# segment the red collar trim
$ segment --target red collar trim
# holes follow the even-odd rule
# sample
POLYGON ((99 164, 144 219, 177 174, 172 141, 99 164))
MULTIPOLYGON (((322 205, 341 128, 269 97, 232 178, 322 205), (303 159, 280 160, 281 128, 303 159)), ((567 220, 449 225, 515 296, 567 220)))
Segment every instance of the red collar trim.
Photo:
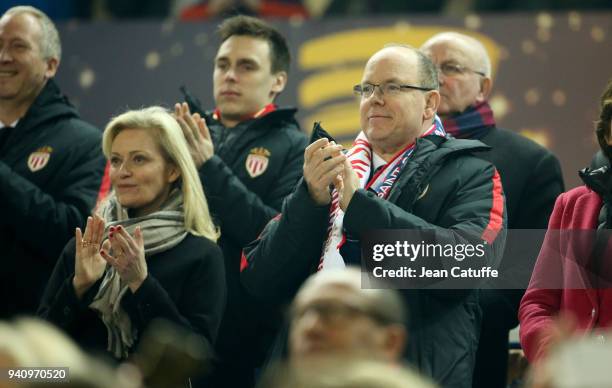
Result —
MULTIPOLYGON (((260 110, 253 114, 244 116, 240 122, 249 120, 262 117, 273 111, 277 110, 277 105, 270 103, 260 110)), ((212 116, 215 120, 219 121, 221 117, 221 112, 219 108, 215 108, 212 116)))

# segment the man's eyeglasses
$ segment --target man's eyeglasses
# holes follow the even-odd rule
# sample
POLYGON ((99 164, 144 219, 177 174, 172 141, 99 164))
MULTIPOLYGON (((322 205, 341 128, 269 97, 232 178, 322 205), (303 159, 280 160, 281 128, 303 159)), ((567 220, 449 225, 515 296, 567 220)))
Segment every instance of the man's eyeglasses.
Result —
POLYGON ((453 63, 444 63, 438 66, 438 71, 446 76, 450 77, 464 74, 470 72, 477 74, 484 77, 486 76, 484 72, 474 70, 468 67, 453 63))
POLYGON ((377 84, 366 83, 357 85, 355 85, 353 89, 354 93, 364 98, 369 98, 374 92, 377 86, 378 87, 382 95, 393 96, 399 95, 402 91, 410 89, 425 91, 430 91, 435 89, 423 87, 401 84, 390 82, 389 83, 377 84))
POLYGON ((386 325, 392 323, 390 319, 379 312, 370 310, 366 306, 354 305, 337 302, 319 302, 296 308, 291 308, 290 315, 291 320, 299 320, 309 313, 315 313, 321 320, 327 324, 334 324, 343 323, 361 316, 370 318, 379 324, 386 325))

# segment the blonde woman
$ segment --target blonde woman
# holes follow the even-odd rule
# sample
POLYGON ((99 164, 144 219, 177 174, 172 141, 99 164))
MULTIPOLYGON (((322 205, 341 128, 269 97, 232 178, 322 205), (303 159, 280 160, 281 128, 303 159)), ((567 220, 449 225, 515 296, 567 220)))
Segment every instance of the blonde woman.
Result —
POLYGON ((74 240, 67 244, 46 288, 39 311, 39 315, 63 328, 80 344, 89 349, 106 349, 116 359, 126 359, 137 344, 140 335, 154 318, 163 318, 192 331, 209 344, 214 343, 225 304, 226 287, 222 254, 216 243, 218 232, 213 224, 197 173, 178 123, 167 111, 158 106, 140 110, 129 111, 114 118, 106 127, 103 138, 103 151, 110 164, 110 175, 113 192, 94 217, 89 217, 84 233, 77 227, 74 240))

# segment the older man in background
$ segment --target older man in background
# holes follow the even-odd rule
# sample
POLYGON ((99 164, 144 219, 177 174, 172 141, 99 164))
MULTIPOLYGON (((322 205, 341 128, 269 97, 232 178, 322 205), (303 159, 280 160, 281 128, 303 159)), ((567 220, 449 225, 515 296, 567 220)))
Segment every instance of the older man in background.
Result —
MULTIPOLYGON (((508 216, 508 229, 546 229, 555 200, 564 188, 560 165, 556 157, 549 151, 532 141, 514 132, 497 127, 493 112, 488 102, 492 87, 491 62, 484 45, 472 37, 454 32, 445 32, 436 35, 425 42, 421 49, 438 68, 441 99, 438 113, 443 120, 444 128, 456 138, 480 140, 492 148, 476 155, 494 164, 500 174, 505 196, 508 216)), ((483 321, 474 374, 474 387, 491 388, 506 386, 508 354, 508 332, 518 324, 518 307, 528 280, 539 249, 539 244, 527 244, 519 240, 510 230, 500 270, 501 274, 519 273, 513 284, 506 284, 510 289, 488 289, 482 291, 480 301, 483 312, 483 321), (512 269, 519 265, 527 268, 512 269)))

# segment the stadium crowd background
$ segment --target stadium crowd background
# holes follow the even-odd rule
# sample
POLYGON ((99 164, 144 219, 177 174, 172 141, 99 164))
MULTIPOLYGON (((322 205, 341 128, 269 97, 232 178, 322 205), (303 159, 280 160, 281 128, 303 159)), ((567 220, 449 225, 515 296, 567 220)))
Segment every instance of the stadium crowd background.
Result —
MULTIPOLYGON (((495 84, 491 102, 500 126, 512 128, 552 150, 561 161, 567 189, 578 185, 577 170, 586 164, 598 147, 592 129, 601 87, 609 77, 612 6, 606 1, 553 1, 511 2, 472 0, 404 2, 400 1, 245 1, 237 5, 229 1, 210 2, 176 1, 75 1, 26 2, 46 12, 58 23, 66 57, 57 78, 85 118, 100 127, 112 116, 126 109, 155 104, 170 106, 180 98, 179 87, 184 85, 207 106, 211 106, 212 62, 217 47, 213 31, 221 19, 237 12, 267 18, 287 36, 294 58, 288 87, 279 100, 280 105, 297 105, 302 128, 308 132, 314 121, 322 121, 335 137, 349 144, 359 129, 356 120, 357 105, 350 87, 357 82, 366 59, 387 41, 402 42, 417 47, 434 34, 451 29, 475 36, 485 44, 492 58, 495 84)), ((0 6, 0 13, 18 3, 9 1, 0 6)))
MULTIPOLYGON (((598 149, 592 131, 598 97, 609 76, 612 6, 608 1, 501 1, 463 0, 406 2, 400 1, 301 1, 287 0, 265 1, 67 1, 22 1, 37 7, 57 21, 66 55, 56 77, 85 119, 100 127, 111 117, 127 109, 158 104, 169 107, 182 96, 178 87, 184 85, 207 107, 212 100, 212 70, 217 41, 213 31, 223 17, 239 12, 267 18, 287 37, 293 59, 288 85, 278 99, 280 105, 296 106, 302 128, 309 133, 314 121, 319 121, 337 138, 349 145, 358 130, 357 112, 358 104, 352 92, 367 58, 385 43, 399 42, 418 47, 435 33, 450 29, 471 35, 482 41, 491 56, 494 86, 490 101, 500 126, 513 129, 550 149, 560 160, 567 189, 581 184, 576 174, 598 149), (221 11, 214 15, 209 9, 212 5, 221 11)), ((0 5, 1 12, 19 2, 11 0, 0 5)))

